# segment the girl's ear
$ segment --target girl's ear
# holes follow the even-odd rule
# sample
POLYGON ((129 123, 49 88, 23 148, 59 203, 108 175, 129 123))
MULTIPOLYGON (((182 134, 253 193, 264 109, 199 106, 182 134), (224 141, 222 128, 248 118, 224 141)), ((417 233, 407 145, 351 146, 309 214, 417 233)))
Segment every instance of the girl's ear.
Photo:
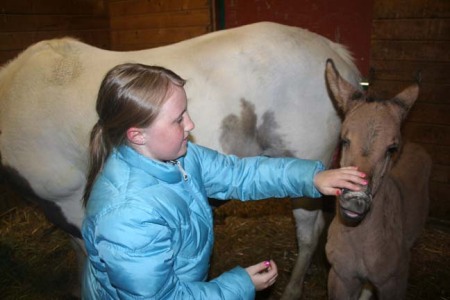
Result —
POLYGON ((127 138, 132 144, 139 145, 144 145, 146 141, 145 139, 145 135, 142 131, 142 129, 134 127, 132 127, 127 130, 127 138))

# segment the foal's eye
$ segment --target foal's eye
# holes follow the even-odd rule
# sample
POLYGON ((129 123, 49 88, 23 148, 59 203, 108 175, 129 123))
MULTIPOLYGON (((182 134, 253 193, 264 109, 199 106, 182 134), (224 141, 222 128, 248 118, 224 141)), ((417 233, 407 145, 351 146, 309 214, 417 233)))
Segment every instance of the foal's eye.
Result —
POLYGON ((349 140, 345 138, 341 138, 340 140, 340 144, 341 148, 346 147, 348 147, 350 143, 350 141, 349 140))
POLYGON ((392 144, 394 145, 390 145, 387 149, 387 154, 391 155, 397 152, 398 150, 398 145, 396 144, 392 144))

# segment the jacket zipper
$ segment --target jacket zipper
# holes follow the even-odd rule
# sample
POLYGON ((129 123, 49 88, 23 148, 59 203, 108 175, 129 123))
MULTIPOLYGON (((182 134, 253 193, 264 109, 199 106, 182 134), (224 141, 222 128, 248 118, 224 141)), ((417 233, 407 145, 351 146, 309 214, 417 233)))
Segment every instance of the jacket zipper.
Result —
POLYGON ((187 181, 188 180, 188 176, 186 172, 183 168, 181 164, 178 160, 173 160, 175 161, 169 161, 173 164, 176 164, 178 166, 179 170, 181 173, 184 181, 187 181))

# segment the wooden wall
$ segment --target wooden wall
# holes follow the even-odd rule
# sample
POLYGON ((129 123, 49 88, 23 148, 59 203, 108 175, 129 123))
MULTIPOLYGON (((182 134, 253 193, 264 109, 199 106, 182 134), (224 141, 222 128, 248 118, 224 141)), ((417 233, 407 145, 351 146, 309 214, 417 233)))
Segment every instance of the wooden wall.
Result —
POLYGON ((204 34, 208 32, 212 31, 212 23, 211 6, 209 0, 156 0, 152 1, 142 0, 109 0, 110 30, 111 28, 111 48, 114 50, 136 50, 156 47, 173 43, 204 34))
POLYGON ((88 43, 103 48, 110 48, 109 23, 107 5, 107 0, 2 0, 0 4, 0 65, 13 58, 20 52, 35 42, 47 39, 68 36, 76 37, 88 43))
POLYGON ((137 50, 170 44, 212 31, 213 27, 213 18, 210 0, 62 0, 3 0, 0 4, 0 65, 13 58, 20 52, 35 42, 47 39, 69 36, 75 37, 87 43, 101 48, 113 50, 137 50))
POLYGON ((413 81, 417 75, 422 79, 420 95, 408 118, 404 128, 404 134, 407 138, 424 146, 433 158, 433 166, 430 195, 431 199, 431 216, 437 218, 450 221, 450 71, 450 1, 446 0, 375 0, 371 44, 371 66, 373 73, 372 89, 380 93, 384 97, 392 97, 413 81))

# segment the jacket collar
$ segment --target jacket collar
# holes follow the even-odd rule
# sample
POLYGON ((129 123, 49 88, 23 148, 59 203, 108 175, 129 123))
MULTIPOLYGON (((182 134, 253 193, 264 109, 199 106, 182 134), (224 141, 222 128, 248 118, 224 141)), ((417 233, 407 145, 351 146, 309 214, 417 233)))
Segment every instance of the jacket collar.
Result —
MULTIPOLYGON (((125 145, 120 145, 115 151, 119 157, 135 168, 140 169, 154 177, 162 181, 169 183, 175 183, 180 182, 183 178, 179 168, 176 164, 176 161, 167 162, 163 162, 151 159, 139 153, 129 146, 125 145)), ((181 157, 176 160, 179 161, 182 166, 184 166, 184 157, 181 157)))

